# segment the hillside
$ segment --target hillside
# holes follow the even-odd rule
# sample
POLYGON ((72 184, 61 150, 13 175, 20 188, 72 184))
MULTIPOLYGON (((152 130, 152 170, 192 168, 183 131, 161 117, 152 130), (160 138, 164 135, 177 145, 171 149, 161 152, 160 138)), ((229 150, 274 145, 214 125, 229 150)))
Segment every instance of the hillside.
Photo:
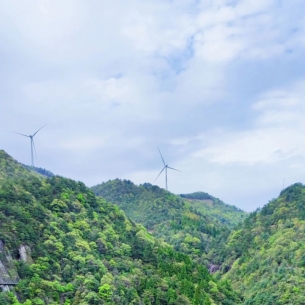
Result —
POLYGON ((197 192, 189 194, 181 194, 180 196, 189 202, 194 208, 200 212, 209 216, 213 219, 216 219, 222 223, 227 225, 232 228, 241 222, 246 218, 248 214, 242 210, 234 206, 226 204, 219 199, 214 197, 207 193, 203 192, 197 192))
MULTIPOLYGON (((0 292, 0 305, 40 305, 137 304, 196 304, 201 305, 216 304, 231 305, 240 303, 237 294, 233 292, 228 281, 215 281, 204 266, 194 263, 189 256, 175 251, 167 244, 151 236, 144 227, 128 219, 118 207, 95 195, 82 183, 56 176, 46 179, 41 179, 31 172, 21 169, 20 165, 3 152, 0 157, 1 171, 0 190, 0 237, 2 248, 0 258, 0 264, 10 256, 18 272, 19 282, 12 292, 0 292)), ((11 269, 7 276, 11 277, 16 274, 11 269)), ((0 267, 0 277, 4 275, 0 267)))
POLYGON ((278 198, 271 201, 261 209, 251 214, 239 228, 232 232, 228 239, 224 248, 220 245, 214 250, 214 255, 218 256, 217 264, 222 264, 222 273, 229 271, 223 275, 223 278, 232 280, 232 284, 238 291, 243 292, 246 301, 242 304, 249 305, 305 304, 305 186, 299 183, 297 183, 283 190, 278 198))
POLYGON ((50 177, 48 178, 55 176, 52 172, 46 169, 39 167, 34 166, 30 166, 25 164, 19 163, 27 169, 31 171, 37 172, 39 174, 46 177, 50 177))
POLYGON ((2 180, 10 178, 27 178, 30 174, 30 170, 27 169, 23 166, 17 162, 3 150, 0 150, 0 180, 2 180))
POLYGON ((3 150, 0 150, 0 180, 12 178, 27 178, 30 176, 35 176, 39 178, 43 178, 49 175, 52 175, 52 173, 46 170, 39 168, 26 165, 17 162, 3 150))
MULTIPOLYGON (((217 236, 229 235, 230 230, 229 226, 221 221, 216 217, 203 208, 198 209, 186 199, 175 195, 165 190, 147 183, 137 186, 130 181, 116 179, 96 186, 92 188, 95 194, 103 197, 107 200, 116 204, 134 221, 142 224, 155 236, 163 239, 175 247, 175 249, 181 251, 190 255, 199 262, 208 264, 206 259, 206 255, 210 250, 210 245, 217 236)), ((238 211, 238 215, 242 214, 238 211)))

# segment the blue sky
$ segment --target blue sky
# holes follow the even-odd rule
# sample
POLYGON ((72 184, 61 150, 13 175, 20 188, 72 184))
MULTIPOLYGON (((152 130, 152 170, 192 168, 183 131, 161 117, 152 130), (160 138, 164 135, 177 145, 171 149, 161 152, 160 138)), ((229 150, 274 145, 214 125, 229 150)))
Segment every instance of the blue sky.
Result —
MULTIPOLYGON (((285 178, 285 185, 304 181, 305 87, 305 3, 301 0, 254 0, 232 1, 221 0, 183 1, 105 1, 8 1, 0 0, 0 139, 1 147, 22 163, 30 163, 30 148, 28 139, 12 134, 11 130, 31 134, 44 124, 49 123, 35 138, 38 156, 35 164, 64 176, 83 181, 89 186, 115 178, 130 179, 136 183, 153 182, 163 164, 156 149, 158 145, 169 165, 183 172, 169 172, 169 189, 175 193, 206 191, 228 203, 249 211, 263 205, 280 193, 285 178)), ((164 187, 164 176, 157 180, 158 185, 164 187)))

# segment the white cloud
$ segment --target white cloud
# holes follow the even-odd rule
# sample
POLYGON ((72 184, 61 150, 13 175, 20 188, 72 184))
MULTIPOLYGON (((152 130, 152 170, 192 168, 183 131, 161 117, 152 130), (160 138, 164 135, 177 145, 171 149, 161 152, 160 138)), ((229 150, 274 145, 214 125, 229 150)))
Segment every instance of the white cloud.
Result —
POLYGON ((194 154, 195 157, 200 157, 205 158, 211 162, 215 162, 220 164, 241 163, 252 165, 258 162, 268 163, 273 162, 277 162, 291 157, 291 156, 305 152, 305 145, 300 149, 297 145, 301 139, 301 135, 300 134, 296 136, 293 131, 288 131, 284 129, 276 128, 278 129, 270 128, 266 129, 262 129, 246 132, 238 132, 230 134, 223 132, 220 137, 218 137, 219 144, 215 144, 194 154))
POLYGON ((86 8, 81 2, 67 1, 64 2, 43 0, 44 1, 29 1, 26 3, 22 3, 12 0, 14 1, 1 1, 1 14, 3 23, 6 23, 6 27, 10 27, 15 32, 13 38, 20 40, 33 48, 48 48, 58 52, 59 50, 53 48, 60 45, 64 47, 67 42, 74 38, 75 33, 81 30, 87 20, 83 18, 86 8))
POLYGON ((209 134, 210 146, 194 153, 194 157, 200 157, 219 164, 244 163, 251 165, 259 162, 264 163, 270 163, 279 162, 297 156, 301 156, 305 154, 305 143, 303 140, 305 132, 305 119, 304 115, 305 99, 305 87, 303 81, 285 89, 273 90, 264 94, 252 107, 257 114, 252 128, 248 130, 238 131, 229 131, 221 130, 214 134, 209 134))
POLYGON ((62 140, 57 144, 61 145, 62 149, 68 150, 70 154, 72 151, 84 154, 85 153, 91 152, 95 149, 103 147, 108 137, 109 136, 99 136, 83 135, 85 136, 75 138, 69 139, 62 140))
POLYGON ((226 62, 231 60, 235 58, 237 54, 239 54, 245 46, 239 38, 235 39, 239 35, 240 29, 236 27, 230 27, 222 25, 217 25, 211 28, 205 29, 200 34, 196 35, 195 40, 195 45, 196 55, 200 57, 209 62, 226 62))
POLYGON ((126 100, 126 97, 130 98, 134 96, 134 92, 136 89, 132 83, 126 78, 120 78, 118 79, 113 77, 105 80, 98 80, 100 79, 92 80, 87 80, 84 85, 87 90, 91 92, 93 96, 97 96, 103 100, 108 101, 120 102, 126 100))
POLYGON ((243 16, 252 15, 263 12, 270 8, 270 7, 276 3, 276 1, 274 0, 246 0, 242 1, 239 1, 237 5, 236 4, 236 9, 239 15, 243 16))

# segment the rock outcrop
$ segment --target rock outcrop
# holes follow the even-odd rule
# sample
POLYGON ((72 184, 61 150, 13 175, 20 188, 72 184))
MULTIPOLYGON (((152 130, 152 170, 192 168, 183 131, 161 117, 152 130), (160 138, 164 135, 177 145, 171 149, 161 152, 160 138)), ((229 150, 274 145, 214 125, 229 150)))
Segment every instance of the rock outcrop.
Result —
POLYGON ((9 252, 5 248, 3 241, 0 240, 0 288, 4 291, 9 291, 10 289, 9 287, 17 284, 19 279, 18 274, 16 269, 12 258, 9 252))
POLYGON ((31 250, 29 246, 25 245, 21 245, 19 249, 20 259, 24 262, 28 264, 32 264, 33 263, 31 255, 31 250))

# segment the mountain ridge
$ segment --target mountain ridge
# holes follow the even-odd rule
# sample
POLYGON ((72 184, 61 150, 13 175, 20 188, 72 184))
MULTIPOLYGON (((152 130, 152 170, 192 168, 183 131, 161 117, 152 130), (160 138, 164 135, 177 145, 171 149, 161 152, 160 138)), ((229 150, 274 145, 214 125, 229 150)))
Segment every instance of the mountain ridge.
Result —
POLYGON ((157 304, 232 305, 240 303, 240 297, 231 289, 229 281, 216 281, 204 266, 197 264, 187 255, 176 251, 168 244, 150 235, 144 227, 127 218, 124 212, 115 205, 96 195, 81 182, 57 176, 43 179, 30 171, 20 169, 20 165, 10 157, 7 167, 7 155, 1 154, 0 164, 5 164, 0 170, 9 170, 1 175, 6 178, 0 179, 0 238, 6 250, 10 251, 20 279, 12 292, 0 292, 0 305, 72 305, 157 304), (19 250, 22 244, 27 250, 27 260, 21 259, 19 250))
POLYGON ((232 281, 232 285, 240 292, 242 291, 246 300, 245 305, 301 304, 305 304, 305 245, 305 186, 299 182, 288 187, 281 192, 278 198, 269 201, 263 208, 251 213, 244 223, 234 230, 223 244, 218 244, 214 251, 214 261, 222 266, 218 276, 232 281))
POLYGON ((148 183, 138 186, 127 180, 112 180, 89 189, 83 183, 57 176, 47 178, 24 168, 3 151, 0 151, 0 249, 0 262, 6 269, 0 268, 0 279, 11 278, 18 273, 19 283, 12 292, 0 292, 0 305, 65 305, 136 304, 253 305, 288 305, 305 304, 305 184, 296 183, 284 189, 277 198, 271 200, 263 207, 249 214, 227 205, 220 200, 204 192, 176 195, 148 183), (22 259, 20 250, 22 246, 27 258, 22 259), (230 219, 230 213, 236 213, 237 218, 230 219), (103 194, 105 198, 95 195, 93 191, 103 194), (204 267, 209 266, 213 275, 204 267))
MULTIPOLYGON (((228 235, 232 225, 228 225, 226 221, 222 222, 216 217, 203 208, 199 210, 192 203, 178 195, 175 195, 157 186, 147 183, 138 186, 128 180, 115 179, 95 186, 91 188, 96 195, 100 195, 107 200, 118 205, 133 221, 143 224, 153 235, 164 240, 175 247, 175 249, 190 255, 199 263, 203 263, 208 267, 207 255, 210 246, 217 235, 228 235)), ((222 202, 221 206, 226 206, 222 202)))
POLYGON ((199 191, 194 193, 186 194, 180 194, 180 196, 186 200, 191 203, 194 208, 215 218, 219 220, 220 222, 225 223, 232 228, 244 220, 248 214, 248 213, 237 207, 233 205, 226 204, 221 200, 209 194, 204 192, 199 191))

